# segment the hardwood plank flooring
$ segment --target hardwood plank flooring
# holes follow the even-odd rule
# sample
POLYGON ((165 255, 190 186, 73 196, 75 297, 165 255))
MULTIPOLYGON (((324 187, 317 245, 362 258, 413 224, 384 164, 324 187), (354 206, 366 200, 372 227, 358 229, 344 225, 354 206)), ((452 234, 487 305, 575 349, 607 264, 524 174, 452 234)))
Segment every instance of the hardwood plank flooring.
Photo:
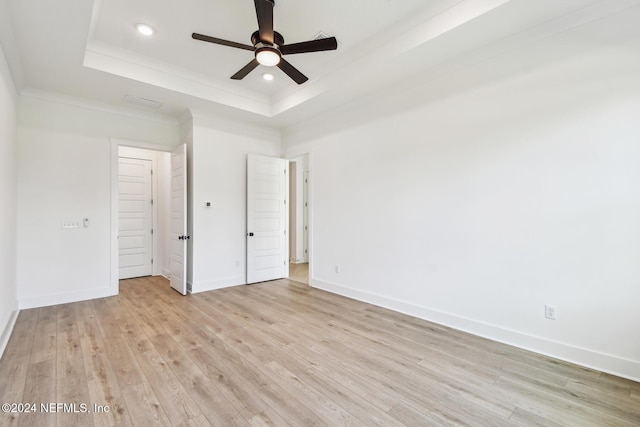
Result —
POLYGON ((293 263, 289 263, 289 279, 298 282, 306 284, 310 283, 309 282, 309 263, 301 263, 297 264, 293 263))
POLYGON ((0 364, 0 403, 37 403, 36 413, 1 413, 0 426, 135 426, 158 425, 191 426, 311 426, 416 426, 640 426, 640 384, 460 332, 432 323, 314 289, 300 282, 282 280, 224 289, 184 297, 169 288, 168 282, 158 276, 121 281, 120 296, 22 311, 0 364), (77 405, 66 410, 54 407, 56 403, 77 405), (40 404, 54 408, 48 413, 42 412, 40 404), (78 410, 85 403, 89 411, 78 410))

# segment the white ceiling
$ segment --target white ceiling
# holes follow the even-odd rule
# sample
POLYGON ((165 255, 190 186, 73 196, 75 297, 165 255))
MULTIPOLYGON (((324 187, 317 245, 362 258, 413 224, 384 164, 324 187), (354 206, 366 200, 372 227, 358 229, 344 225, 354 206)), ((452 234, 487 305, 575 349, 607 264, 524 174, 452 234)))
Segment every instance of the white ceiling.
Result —
MULTIPOLYGON (((190 33, 196 32, 250 45, 250 35, 258 28, 252 0, 86 0, 0 0, 0 40, 21 93, 51 93, 119 106, 127 95, 153 100, 162 104, 157 113, 176 117, 189 109, 281 128, 289 126, 355 100, 417 79, 422 81, 436 78, 441 74, 526 45, 536 40, 564 32, 613 14, 621 14, 630 9, 637 13, 640 0, 363 0, 275 0, 274 27, 290 43, 313 39, 321 31, 338 39, 339 50, 288 56, 287 60, 309 77, 309 81, 299 86, 276 68, 270 70, 275 76, 275 81, 267 82, 260 77, 267 69, 261 65, 241 81, 229 80, 231 76, 253 58, 252 52, 193 40, 190 33), (143 37, 135 31, 135 23, 147 23, 157 31, 153 37, 143 37)), ((146 109, 128 104, 127 108, 146 109)))

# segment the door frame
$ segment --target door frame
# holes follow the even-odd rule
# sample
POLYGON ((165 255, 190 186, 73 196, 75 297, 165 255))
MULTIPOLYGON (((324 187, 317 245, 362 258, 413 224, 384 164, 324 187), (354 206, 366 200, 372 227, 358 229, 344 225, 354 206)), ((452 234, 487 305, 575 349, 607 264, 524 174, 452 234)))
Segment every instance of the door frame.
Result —
MULTIPOLYGON (((313 152, 309 149, 302 149, 304 150, 284 153, 283 157, 288 162, 296 158, 307 155, 308 157, 308 165, 309 169, 308 178, 308 222, 309 226, 308 235, 308 266, 309 264, 308 276, 309 286, 313 286, 315 281, 313 273, 314 267, 313 256, 314 226, 313 217, 314 219, 313 210, 314 205, 313 200, 313 175, 314 171, 313 158, 313 152)), ((290 224, 288 221, 287 226, 288 233, 290 231, 290 224)))
MULTIPOLYGON (((111 191, 110 210, 111 208, 110 241, 110 288, 113 295, 119 294, 119 246, 118 242, 119 220, 118 197, 118 176, 119 148, 120 146, 150 150, 170 153, 174 147, 134 140, 111 137, 110 142, 111 191)), ((152 186, 154 200, 157 200, 157 186, 152 186)), ((157 217, 154 210, 154 231, 157 227, 157 217)), ((156 239, 154 239, 154 260, 156 253, 156 239)), ((155 274, 155 264, 152 270, 155 274)))

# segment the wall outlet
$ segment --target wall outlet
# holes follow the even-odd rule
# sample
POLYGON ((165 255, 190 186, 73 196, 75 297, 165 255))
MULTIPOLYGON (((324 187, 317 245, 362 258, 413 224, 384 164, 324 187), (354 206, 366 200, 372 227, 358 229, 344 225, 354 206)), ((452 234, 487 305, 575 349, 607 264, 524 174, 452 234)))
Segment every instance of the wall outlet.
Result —
POLYGON ((549 319, 556 320, 557 316, 557 307, 553 305, 545 305, 545 317, 549 319))

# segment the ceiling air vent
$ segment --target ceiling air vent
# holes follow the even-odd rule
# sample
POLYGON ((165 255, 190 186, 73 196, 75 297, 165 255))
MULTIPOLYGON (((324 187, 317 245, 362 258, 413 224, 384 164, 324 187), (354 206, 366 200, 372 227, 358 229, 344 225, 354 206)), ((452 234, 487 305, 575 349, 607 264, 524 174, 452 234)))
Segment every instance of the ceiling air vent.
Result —
POLYGON ((152 100, 140 97, 127 95, 123 98, 123 103, 128 104, 134 105, 145 108, 150 109, 158 110, 162 107, 162 103, 152 100))

